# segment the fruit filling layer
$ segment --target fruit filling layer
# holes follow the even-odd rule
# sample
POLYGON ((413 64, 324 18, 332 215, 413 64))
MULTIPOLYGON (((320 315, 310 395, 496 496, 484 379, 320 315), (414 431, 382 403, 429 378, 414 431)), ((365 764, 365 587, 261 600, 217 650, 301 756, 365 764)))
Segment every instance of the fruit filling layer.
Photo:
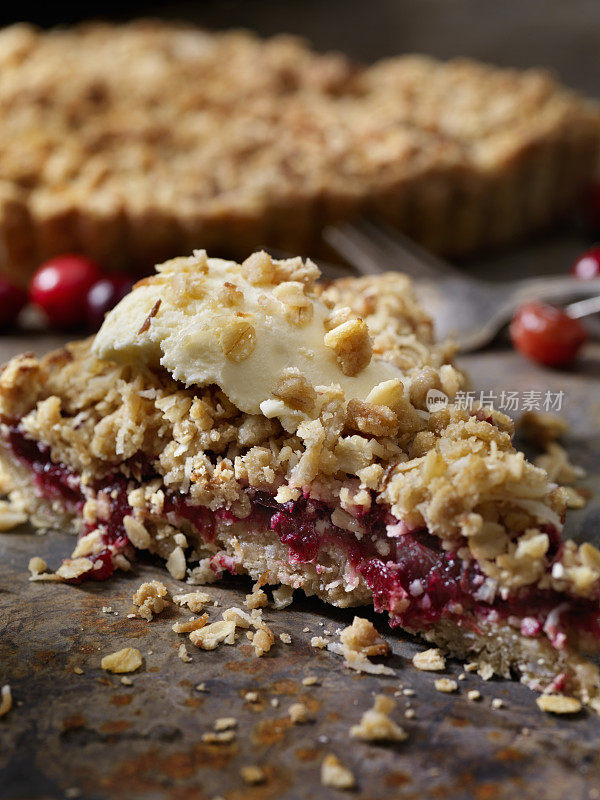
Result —
MULTIPOLYGON (((504 620, 518 627, 522 635, 532 637, 545 635, 558 650, 567 643, 566 630, 576 629, 600 643, 600 622, 598 608, 594 602, 555 592, 527 588, 506 598, 499 597, 495 584, 485 576, 476 562, 463 560, 457 553, 442 550, 438 538, 423 530, 410 530, 381 506, 373 504, 372 509, 356 518, 362 532, 361 537, 335 526, 331 521, 332 507, 305 494, 295 501, 279 503, 272 494, 247 486, 252 513, 242 520, 250 532, 272 531, 288 548, 290 564, 313 563, 319 571, 319 555, 325 546, 344 557, 357 580, 362 578, 372 591, 376 610, 390 612, 391 624, 415 630, 427 628, 443 618, 476 630, 483 623, 504 620)), ((117 472, 87 487, 97 497, 103 496, 101 525, 105 548, 90 558, 95 568, 78 579, 105 580, 114 570, 112 555, 130 548, 123 521, 133 510, 127 501, 128 493, 137 484, 158 477, 149 460, 141 457, 127 463, 133 479, 117 472)), ((41 497, 59 502, 71 513, 80 513, 86 498, 78 475, 65 466, 51 461, 50 448, 29 438, 15 425, 8 432, 8 444, 15 456, 32 471, 36 490, 41 497)), ((172 523, 187 519, 203 540, 210 541, 229 524, 240 521, 227 509, 214 511, 192 504, 185 495, 166 493, 163 515, 172 523)), ((545 530, 551 542, 548 558, 548 569, 560 553, 561 539, 555 527, 547 526, 545 530)))

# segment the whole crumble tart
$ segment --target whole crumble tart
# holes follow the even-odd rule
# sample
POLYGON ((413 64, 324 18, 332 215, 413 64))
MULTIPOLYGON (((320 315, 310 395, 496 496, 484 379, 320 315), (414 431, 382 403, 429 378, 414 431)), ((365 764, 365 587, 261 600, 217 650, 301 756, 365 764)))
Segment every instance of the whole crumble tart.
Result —
MULTIPOLYGON (((38 359, 26 354, 9 361, 0 376, 0 453, 2 465, 18 487, 12 495, 36 525, 66 527, 80 534, 74 553, 61 568, 64 581, 104 580, 117 568, 127 568, 136 548, 161 555, 174 577, 201 584, 228 572, 249 574, 257 581, 254 599, 266 582, 305 591, 338 606, 370 604, 389 614, 390 624, 418 634, 445 652, 468 659, 487 676, 516 674, 538 691, 569 694, 599 708, 599 669, 588 658, 600 643, 600 550, 560 539, 566 501, 562 490, 512 446, 512 420, 486 408, 469 412, 452 405, 428 414, 426 397, 430 389, 443 390, 451 400, 465 380, 452 363, 453 347, 433 342, 432 322, 414 300, 409 280, 400 273, 321 284, 316 265, 298 258, 276 260, 259 251, 240 264, 196 254, 162 264, 109 314, 97 336, 38 359)), ((203 639, 212 634, 208 625, 193 633, 203 639)))
POLYGON ((139 21, 123 25, 92 24, 43 32, 23 23, 0 30, 0 115, 0 268, 22 283, 44 258, 63 252, 83 252, 114 268, 138 266, 145 270, 158 261, 201 245, 218 254, 241 258, 264 244, 294 253, 318 252, 323 225, 365 214, 384 218, 433 250, 453 256, 508 241, 542 227, 570 209, 594 173, 600 140, 600 117, 597 106, 563 87, 544 70, 503 70, 461 58, 446 63, 408 54, 361 68, 338 53, 318 54, 290 35, 261 40, 245 32, 216 33, 160 22, 139 21))

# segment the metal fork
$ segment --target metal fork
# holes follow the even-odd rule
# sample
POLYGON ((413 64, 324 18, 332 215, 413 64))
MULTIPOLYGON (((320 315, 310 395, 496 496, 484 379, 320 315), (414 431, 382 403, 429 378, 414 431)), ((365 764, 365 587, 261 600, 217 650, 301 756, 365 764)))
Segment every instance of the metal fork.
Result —
POLYGON ((465 275, 396 231, 389 230, 382 225, 363 220, 357 223, 345 223, 327 227, 323 233, 325 241, 361 274, 377 274, 387 270, 402 271, 412 277, 418 296, 435 321, 438 338, 453 337, 462 352, 470 352, 481 348, 490 342, 521 304, 533 299, 561 303, 578 298, 580 302, 567 307, 570 316, 580 317, 600 310, 600 277, 585 281, 569 276, 547 276, 494 283, 465 275))

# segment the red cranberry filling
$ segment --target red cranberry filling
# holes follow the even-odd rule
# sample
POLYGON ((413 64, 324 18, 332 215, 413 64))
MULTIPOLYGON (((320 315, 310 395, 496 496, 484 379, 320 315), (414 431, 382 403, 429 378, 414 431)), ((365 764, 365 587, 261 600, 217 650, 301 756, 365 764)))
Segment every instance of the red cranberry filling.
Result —
MULTIPOLYGON (((331 524, 331 508, 325 503, 306 496, 280 505, 271 494, 249 487, 247 491, 252 507, 251 516, 245 519, 251 530, 273 530, 288 547, 290 563, 316 562, 322 545, 332 542, 343 547, 345 556, 371 589, 376 610, 390 612, 392 625, 419 628, 433 624, 443 617, 476 629, 479 620, 514 617, 520 620, 522 634, 533 637, 545 633, 557 648, 564 644, 565 636, 560 630, 567 623, 591 634, 600 641, 599 611, 595 603, 550 591, 544 592, 524 590, 508 600, 490 597, 487 603, 481 591, 486 579, 476 563, 465 563, 454 553, 442 551, 437 538, 423 531, 408 531, 394 538, 387 537, 386 524, 397 522, 383 507, 375 505, 359 519, 365 533, 361 540, 331 524), (391 549, 385 561, 376 548, 383 543, 391 549), (553 613, 560 606, 560 614, 553 613)), ((36 487, 44 497, 60 498, 71 511, 80 512, 84 502, 78 476, 64 466, 51 461, 49 448, 28 438, 17 428, 10 428, 9 443, 15 455, 33 470, 36 487)), ((133 512, 127 501, 128 478, 119 473, 97 482, 92 489, 104 496, 108 509, 107 519, 103 520, 105 549, 90 558, 96 566, 77 580, 105 580, 115 571, 111 553, 122 551, 128 544, 122 518, 133 512)), ((186 518, 206 541, 214 539, 216 518, 235 521, 237 517, 227 510, 213 511, 190 504, 185 496, 167 493, 164 506, 166 517, 186 518)), ((157 476, 150 463, 141 458, 132 460, 128 467, 142 480, 157 476)), ((545 529, 550 538, 549 564, 559 554, 561 544, 560 533, 550 525, 545 529)))

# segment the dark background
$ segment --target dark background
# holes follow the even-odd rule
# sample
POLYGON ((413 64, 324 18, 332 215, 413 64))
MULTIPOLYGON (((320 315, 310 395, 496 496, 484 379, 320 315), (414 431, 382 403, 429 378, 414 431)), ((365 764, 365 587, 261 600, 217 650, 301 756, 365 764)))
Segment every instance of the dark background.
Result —
POLYGON ((543 66, 551 68, 568 84, 593 96, 600 94, 600 0, 202 0, 195 2, 120 2, 48 3, 43 5, 26 1, 15 4, 3 3, 0 12, 0 25, 26 19, 47 26, 74 22, 84 18, 97 17, 120 20, 135 16, 157 16, 188 20, 213 28, 246 27, 265 35, 281 32, 293 32, 307 37, 318 50, 339 49, 362 61, 403 52, 421 52, 441 57, 465 55, 498 64, 520 67, 543 66))

